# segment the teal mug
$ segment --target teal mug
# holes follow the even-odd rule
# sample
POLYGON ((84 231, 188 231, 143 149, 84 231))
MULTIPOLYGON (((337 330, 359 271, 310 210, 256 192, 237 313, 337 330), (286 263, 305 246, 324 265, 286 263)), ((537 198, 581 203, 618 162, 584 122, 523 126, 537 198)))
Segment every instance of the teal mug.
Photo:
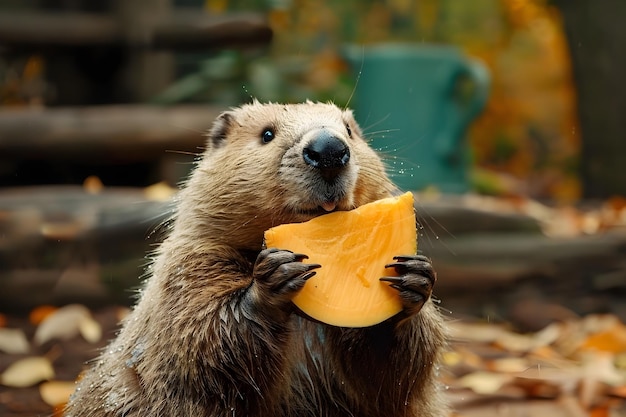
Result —
POLYGON ((418 190, 433 186, 446 193, 461 193, 469 190, 469 175, 470 153, 466 138, 467 128, 484 108, 489 92, 489 75, 485 66, 478 61, 467 58, 455 47, 431 45, 422 46, 403 44, 383 44, 368 47, 353 46, 346 49, 346 56, 356 74, 357 79, 352 106, 356 117, 373 147, 381 152, 393 180, 400 189, 409 191, 418 190))

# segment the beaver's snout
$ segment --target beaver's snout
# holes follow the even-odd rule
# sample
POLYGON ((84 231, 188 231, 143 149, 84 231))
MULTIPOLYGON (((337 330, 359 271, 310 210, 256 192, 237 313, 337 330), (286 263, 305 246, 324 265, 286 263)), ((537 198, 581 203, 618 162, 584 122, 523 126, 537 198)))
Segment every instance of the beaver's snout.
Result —
POLYGON ((304 147, 303 152, 304 161, 310 166, 319 170, 322 177, 327 181, 331 181, 335 179, 343 167, 347 165, 350 159, 350 150, 346 143, 335 136, 330 132, 323 130, 304 147))

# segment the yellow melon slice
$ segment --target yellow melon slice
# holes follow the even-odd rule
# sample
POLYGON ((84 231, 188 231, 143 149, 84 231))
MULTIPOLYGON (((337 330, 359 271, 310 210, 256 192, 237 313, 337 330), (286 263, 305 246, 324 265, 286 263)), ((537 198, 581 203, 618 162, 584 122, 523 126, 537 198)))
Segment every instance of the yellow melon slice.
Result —
POLYGON ((348 211, 330 213, 303 223, 284 224, 265 231, 265 245, 308 255, 307 263, 316 263, 321 265, 314 277, 310 278, 302 289, 293 299, 294 304, 312 318, 328 324, 344 327, 363 327, 375 325, 400 312, 402 307, 398 291, 389 287, 389 283, 381 282, 378 278, 396 275, 394 268, 385 268, 386 264, 393 262, 393 256, 415 254, 417 249, 417 237, 415 215, 413 205, 413 196, 410 192, 397 197, 382 199, 348 211))

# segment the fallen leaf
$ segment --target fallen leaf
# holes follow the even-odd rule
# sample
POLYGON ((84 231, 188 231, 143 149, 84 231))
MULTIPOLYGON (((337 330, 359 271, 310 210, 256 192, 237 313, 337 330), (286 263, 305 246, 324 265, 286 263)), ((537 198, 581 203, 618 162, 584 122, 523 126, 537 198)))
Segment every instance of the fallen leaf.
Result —
POLYGON ((581 320, 579 324, 582 328, 585 333, 590 334, 601 333, 609 330, 621 324, 620 319, 614 315, 610 314, 591 314, 586 316, 581 320))
POLYGON ((510 352, 527 352, 540 347, 543 342, 535 339, 534 335, 519 334, 503 330, 494 342, 494 344, 510 352))
POLYGON ((28 353, 30 347, 27 339, 24 333, 21 329, 12 329, 0 328, 0 351, 10 354, 21 354, 28 353))
POLYGON ((614 355, 608 352, 587 352, 582 358, 582 367, 586 379, 591 379, 603 382, 603 383, 614 386, 626 384, 626 375, 616 369, 614 361, 614 355))
POLYGON ((604 406, 600 407, 596 407, 592 409, 589 413, 589 417, 610 417, 610 411, 607 406, 604 406))
POLYGON ((520 334, 503 328, 500 333, 494 341, 494 344, 501 347, 506 350, 512 352, 527 352, 539 349, 544 347, 549 346, 557 341, 563 332, 562 327, 560 323, 554 323, 547 326, 538 332, 529 334, 520 334))
POLYGON ((532 398, 550 399, 557 398, 564 393, 562 386, 554 383, 553 381, 528 378, 515 379, 515 385, 521 388, 525 391, 527 397, 532 398))
POLYGON ((529 355, 532 359, 546 361, 560 361, 564 360, 562 355, 549 346, 542 346, 529 352, 529 355))
POLYGON ((54 371, 52 365, 48 359, 44 357, 29 357, 17 361, 10 365, 0 376, 0 383, 6 386, 22 388, 34 385, 42 381, 50 379, 54 377, 54 371))
POLYGON ((522 334, 516 333, 500 325, 485 323, 471 323, 457 322, 450 325, 453 339, 466 342, 488 343, 492 343, 508 351, 515 352, 525 352, 545 346, 549 345, 559 338, 560 332, 560 328, 556 325, 550 325, 535 334, 522 334))
POLYGON ((61 405, 54 406, 52 415, 49 417, 65 417, 65 409, 66 404, 59 404, 61 405))
POLYGON ((590 335, 583 344, 581 348, 584 349, 595 350, 614 353, 619 353, 626 352, 626 326, 618 322, 611 327, 601 332, 590 335))
POLYGON ((492 360, 487 362, 487 368, 491 371, 503 373, 513 373, 522 372, 530 367, 528 362, 525 358, 517 357, 508 357, 506 358, 500 358, 492 360))
POLYGON ((40 396, 45 403, 53 407, 62 405, 68 402, 70 396, 74 391, 76 386, 73 381, 61 381, 55 380, 42 383, 39 387, 40 396))
POLYGON ((102 330, 100 324, 96 321, 90 317, 85 317, 80 321, 79 326, 79 331, 83 338, 90 343, 96 343, 101 340, 102 334, 102 330))
POLYGON ((39 325, 43 320, 54 312, 59 308, 54 306, 48 305, 43 305, 38 307, 37 307, 32 310, 29 315, 29 320, 31 324, 35 325, 39 325))
POLYGON ((495 393, 501 389, 503 385, 513 380, 512 376, 504 374, 500 374, 491 372, 478 371, 465 375, 458 380, 458 384, 462 387, 470 389, 476 393, 486 395, 495 393))
POLYGON ((450 351, 446 351, 442 356, 442 362, 448 367, 456 366, 457 365, 463 362, 463 358, 461 354, 458 352, 450 351))
POLYGON ((504 332, 503 328, 499 325, 484 323, 470 323, 458 321, 449 325, 450 332, 453 339, 465 342, 470 342, 489 343, 494 341, 504 332))
POLYGON ((516 378, 533 379, 544 381, 548 381, 552 383, 558 384, 568 388, 574 389, 580 376, 580 370, 574 366, 567 368, 549 368, 538 365, 537 366, 531 367, 520 373, 516 374, 516 378))
POLYGON ((564 324, 559 322, 555 322, 545 327, 541 330, 535 333, 533 337, 535 341, 535 349, 540 349, 544 347, 548 346, 556 342, 562 335, 564 324))
POLYGON ((176 193, 177 189, 171 187, 165 182, 160 182, 147 187, 144 190, 144 194, 147 199, 153 201, 169 201, 174 194, 176 193))
MULTIPOLYGON (((60 308, 44 319, 37 329, 34 336, 34 343, 41 345, 53 339, 67 340, 81 333, 81 327, 85 321, 93 320, 89 311, 85 306, 77 304, 72 304, 60 308)), ((93 331, 87 337, 95 336, 93 331)))

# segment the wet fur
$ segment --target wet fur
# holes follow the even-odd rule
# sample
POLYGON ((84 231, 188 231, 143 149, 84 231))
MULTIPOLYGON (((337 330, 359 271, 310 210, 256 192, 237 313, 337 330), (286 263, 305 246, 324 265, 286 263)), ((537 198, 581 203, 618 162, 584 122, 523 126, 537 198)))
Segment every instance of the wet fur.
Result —
POLYGON ((428 297, 435 276, 423 278, 433 269, 425 259, 402 260, 395 268, 414 284, 398 283, 406 311, 376 326, 360 329, 339 328, 313 322, 295 313, 290 300, 314 270, 301 255, 275 249, 261 251, 264 230, 277 224, 306 220, 321 213, 319 206, 325 199, 334 199, 339 210, 347 210, 390 195, 394 188, 385 175, 380 159, 365 143, 351 113, 330 104, 308 103, 296 105, 260 104, 256 102, 224 113, 214 124, 207 141, 207 151, 181 193, 172 231, 159 249, 141 297, 116 338, 85 375, 68 405, 67 416, 416 416, 433 417, 447 414, 437 386, 436 364, 445 341, 442 318, 428 297), (349 144, 352 164, 338 183, 330 185, 317 181, 313 172, 302 167, 302 147, 311 131, 329 128, 349 144), (267 127, 275 132, 275 140, 265 144, 259 139, 267 127))

